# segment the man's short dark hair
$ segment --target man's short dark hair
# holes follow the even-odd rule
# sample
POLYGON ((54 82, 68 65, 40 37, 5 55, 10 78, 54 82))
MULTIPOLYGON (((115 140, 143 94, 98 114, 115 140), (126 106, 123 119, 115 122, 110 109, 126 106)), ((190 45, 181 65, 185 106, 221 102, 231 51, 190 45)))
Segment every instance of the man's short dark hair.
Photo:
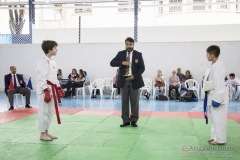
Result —
POLYGON ((41 44, 42 49, 46 55, 48 52, 50 51, 48 50, 52 50, 55 46, 58 46, 58 43, 55 41, 49 40, 45 40, 42 42, 42 46, 41 44))
POLYGON ((220 47, 216 45, 212 45, 208 47, 206 51, 207 53, 212 54, 217 58, 219 57, 220 53, 220 47))
POLYGON ((17 66, 11 66, 10 65, 10 69, 13 67, 17 68, 15 67, 17 66))
POLYGON ((234 77, 235 79, 235 74, 234 73, 230 73, 229 75, 230 77, 234 77))
POLYGON ((125 41, 126 44, 127 40, 129 42, 134 43, 134 39, 130 37, 127 37, 125 41))

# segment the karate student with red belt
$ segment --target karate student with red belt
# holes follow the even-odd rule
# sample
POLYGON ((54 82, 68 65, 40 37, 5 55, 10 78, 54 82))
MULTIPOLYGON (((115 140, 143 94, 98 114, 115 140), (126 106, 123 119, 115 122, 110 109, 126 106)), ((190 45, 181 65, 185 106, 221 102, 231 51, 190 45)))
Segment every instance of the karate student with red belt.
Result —
POLYGON ((54 139, 55 139, 59 138, 48 133, 49 129, 52 120, 54 107, 56 112, 58 123, 59 124, 61 123, 58 110, 58 103, 61 104, 60 97, 64 97, 64 93, 61 88, 59 82, 57 78, 57 69, 56 62, 51 59, 51 57, 56 55, 57 53, 57 46, 58 46, 57 42, 49 40, 47 40, 42 43, 41 47, 45 54, 39 61, 37 64, 37 89, 38 111, 38 128, 41 134, 40 135, 40 140, 46 141, 50 141, 54 139))

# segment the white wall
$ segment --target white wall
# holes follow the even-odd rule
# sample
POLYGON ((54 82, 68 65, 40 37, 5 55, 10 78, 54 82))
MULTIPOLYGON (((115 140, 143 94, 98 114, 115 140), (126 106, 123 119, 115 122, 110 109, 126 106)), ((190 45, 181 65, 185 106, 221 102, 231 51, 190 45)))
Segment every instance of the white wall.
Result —
MULTIPOLYGON (((153 78, 156 74, 156 70, 161 69, 166 77, 170 76, 172 70, 181 67, 184 72, 189 69, 197 80, 200 80, 203 75, 205 70, 210 63, 206 59, 206 49, 209 45, 214 44, 221 46, 221 59, 223 59, 226 65, 227 73, 234 72, 238 76, 240 76, 240 58, 239 54, 240 48, 240 41, 236 42, 198 42, 164 43, 135 43, 135 49, 142 52, 145 63, 146 69, 143 75, 145 77, 153 78)), ((87 71, 91 79, 99 78, 112 77, 115 73, 116 68, 110 67, 110 62, 117 53, 120 50, 124 49, 124 42, 120 43, 104 44, 59 44, 58 50, 58 55, 54 58, 59 66, 57 67, 63 70, 64 79, 70 73, 72 68, 80 69, 81 68, 87 71)), ((17 66, 17 72, 24 74, 26 80, 27 79, 32 76, 32 81, 35 88, 36 75, 35 71, 36 67, 36 63, 40 57, 44 55, 40 48, 40 44, 35 44, 33 45, 0 45, 0 53, 1 57, 0 62, 0 89, 3 90, 4 86, 4 75, 9 73, 9 66, 13 65, 17 66)))
MULTIPOLYGON (((240 41, 240 24, 230 24, 228 25, 212 25, 200 26, 202 25, 196 26, 172 26, 150 27, 139 27, 138 32, 138 42, 188 42, 211 41, 240 41)), ((111 28, 81 28, 81 43, 122 43, 125 38, 129 36, 133 37, 134 30, 133 27, 115 27, 111 28)), ((79 30, 76 28, 68 28, 64 29, 33 29, 33 44, 41 43, 43 39, 55 39, 59 41, 57 42, 64 43, 79 43, 79 30)))

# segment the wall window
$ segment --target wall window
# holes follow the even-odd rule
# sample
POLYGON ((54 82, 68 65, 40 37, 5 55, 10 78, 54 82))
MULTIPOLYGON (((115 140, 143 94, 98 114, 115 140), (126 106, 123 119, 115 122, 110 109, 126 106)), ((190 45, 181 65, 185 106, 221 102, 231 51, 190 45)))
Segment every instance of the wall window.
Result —
POLYGON ((51 6, 54 8, 52 9, 53 8, 49 9, 42 9, 42 20, 47 20, 45 21, 54 20, 52 21, 57 20, 61 20, 62 18, 62 8, 59 8, 63 6, 60 4, 55 4, 51 6))
POLYGON ((229 9, 228 8, 228 5, 226 4, 221 4, 220 7, 220 9, 225 10, 229 9))
POLYGON ((171 6, 173 7, 169 7, 169 12, 178 12, 182 11, 182 6, 171 6))
MULTIPOLYGON (((118 2, 118 6, 121 8, 118 8, 118 12, 124 13, 125 12, 133 12, 134 10, 134 0, 130 0, 127 2, 118 2)), ((138 11, 141 11, 141 2, 138 2, 138 11)))
POLYGON ((159 8, 159 14, 163 14, 163 5, 162 7, 163 3, 163 0, 160 0, 159 3, 160 7, 159 8))
POLYGON ((230 0, 216 0, 216 2, 228 2, 230 0))
POLYGON ((175 3, 174 4, 178 3, 182 3, 182 0, 169 0, 170 5, 171 4, 175 3))
POLYGON ((205 0, 193 0, 193 3, 205 3, 205 0))
POLYGON ((196 5, 198 6, 193 6, 193 10, 196 11, 201 10, 205 10, 205 5, 196 5))
MULTIPOLYGON (((169 12, 181 12, 182 10, 182 6, 181 6, 175 5, 177 6, 170 6, 169 8, 169 12)), ((182 0, 169 0, 169 3, 172 4, 181 4, 182 2, 182 0)))
POLYGON ((78 3, 80 4, 75 4, 75 7, 78 7, 76 8, 75 9, 75 13, 79 14, 80 13, 92 13, 92 3, 78 3))
POLYGON ((193 0, 193 10, 196 11, 200 11, 205 10, 205 0, 193 0), (194 5, 194 3, 195 3, 195 4, 194 5), (197 3, 197 4, 196 5, 196 3, 197 3), (202 3, 202 4, 201 5, 201 3, 202 3))
MULTIPOLYGON (((219 4, 217 7, 218 10, 228 10, 229 5, 227 4, 219 4)), ((217 3, 225 2, 229 2, 229 0, 216 0, 217 3)))
POLYGON ((193 8, 194 11, 205 10, 205 0, 193 0, 193 4, 193 8), (194 4, 194 3, 196 3, 198 4, 194 4), (201 5, 201 3, 202 3, 202 4, 201 5))

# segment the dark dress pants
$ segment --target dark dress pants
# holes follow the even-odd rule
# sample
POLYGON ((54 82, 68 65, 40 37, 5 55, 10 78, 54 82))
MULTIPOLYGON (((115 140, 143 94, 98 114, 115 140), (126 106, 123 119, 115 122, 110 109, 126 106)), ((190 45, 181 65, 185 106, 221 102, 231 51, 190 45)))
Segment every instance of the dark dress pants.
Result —
POLYGON ((30 102, 31 90, 27 88, 19 87, 17 87, 12 90, 13 91, 8 92, 8 97, 10 105, 11 106, 13 106, 13 97, 15 93, 17 93, 22 94, 26 96, 26 104, 30 104, 30 102))
POLYGON ((130 122, 137 123, 137 122, 139 118, 139 89, 133 89, 132 86, 132 81, 128 81, 126 79, 123 88, 121 88, 121 92, 122 108, 122 115, 123 123, 128 123, 130 122), (129 113, 129 103, 131 106, 131 110, 129 115, 129 113))

